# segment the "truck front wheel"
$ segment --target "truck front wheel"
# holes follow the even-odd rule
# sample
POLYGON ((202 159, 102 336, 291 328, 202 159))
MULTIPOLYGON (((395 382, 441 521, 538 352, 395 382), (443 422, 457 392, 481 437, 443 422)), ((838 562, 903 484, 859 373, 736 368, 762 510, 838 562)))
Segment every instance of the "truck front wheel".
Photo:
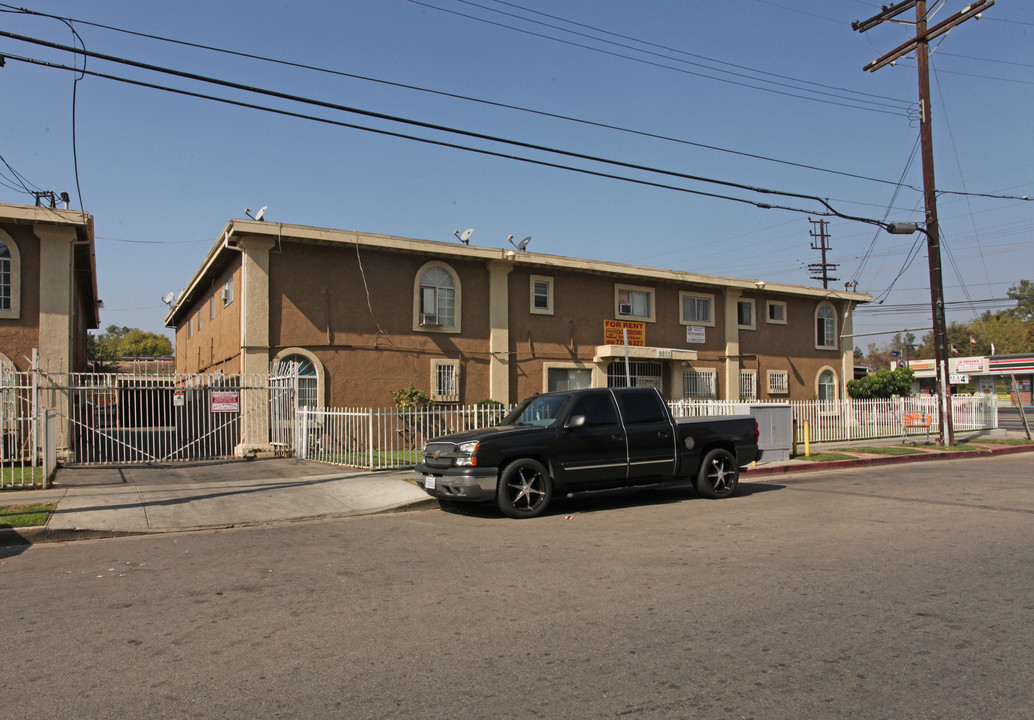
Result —
POLYGON ((738 483, 738 467, 734 456, 725 449, 714 449, 706 455, 701 465, 696 482, 696 488, 701 496, 712 499, 716 499, 728 497, 734 494, 738 483))
POLYGON ((511 518, 530 518, 540 515, 550 502, 552 490, 550 477, 546 468, 540 462, 530 459, 519 459, 505 466, 500 476, 496 494, 496 504, 501 512, 511 518))

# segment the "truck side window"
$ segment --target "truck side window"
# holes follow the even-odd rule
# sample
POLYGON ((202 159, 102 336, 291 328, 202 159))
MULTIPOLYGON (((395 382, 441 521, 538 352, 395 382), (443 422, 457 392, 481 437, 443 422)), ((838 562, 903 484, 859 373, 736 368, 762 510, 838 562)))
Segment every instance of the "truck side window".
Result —
POLYGON ((624 420, 626 424, 652 422, 662 422, 667 421, 668 417, 658 395, 652 392, 628 392, 626 393, 618 393, 618 400, 624 420))
POLYGON ((594 393, 585 395, 578 399, 571 412, 571 417, 581 415, 585 417, 587 425, 615 425, 619 423, 615 407, 609 393, 594 393))

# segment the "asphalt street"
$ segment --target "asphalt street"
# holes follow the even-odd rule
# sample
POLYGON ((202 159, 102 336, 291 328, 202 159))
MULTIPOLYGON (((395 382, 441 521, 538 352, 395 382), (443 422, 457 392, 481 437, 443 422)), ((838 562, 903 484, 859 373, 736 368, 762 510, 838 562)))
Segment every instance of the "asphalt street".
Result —
POLYGON ((338 518, 260 527, 34 545, 7 549, 0 568, 0 624, 7 634, 0 688, 2 718, 216 717, 419 718, 917 718, 1030 718, 1034 700, 1034 608, 1032 597, 1034 493, 1029 453, 986 458, 823 472, 743 484, 742 495, 718 502, 675 491, 560 502, 544 518, 510 521, 487 508, 456 512, 428 509, 398 514, 338 518))

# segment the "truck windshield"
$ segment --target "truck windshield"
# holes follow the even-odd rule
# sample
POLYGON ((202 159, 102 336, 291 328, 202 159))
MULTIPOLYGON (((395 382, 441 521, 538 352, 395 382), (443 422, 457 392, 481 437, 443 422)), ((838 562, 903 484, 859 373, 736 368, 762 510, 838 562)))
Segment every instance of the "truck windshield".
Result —
POLYGON ((501 421, 500 425, 531 425, 544 427, 552 425, 556 420, 561 410, 571 396, 567 394, 552 394, 528 398, 519 405, 506 417, 501 421))

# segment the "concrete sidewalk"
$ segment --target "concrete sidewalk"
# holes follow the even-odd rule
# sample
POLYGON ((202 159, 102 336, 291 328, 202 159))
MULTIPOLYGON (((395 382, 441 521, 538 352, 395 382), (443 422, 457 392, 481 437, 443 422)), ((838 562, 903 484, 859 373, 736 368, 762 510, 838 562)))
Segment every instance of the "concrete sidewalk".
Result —
MULTIPOLYGON (((69 468, 59 469, 52 489, 1 493, 0 504, 57 503, 57 508, 44 528, 0 529, 0 546, 40 542, 222 528, 333 517, 342 517, 438 506, 436 502, 412 482, 413 470, 370 472, 293 459, 232 460, 180 464, 69 468)), ((851 460, 816 462, 800 459, 766 463, 749 469, 741 475, 742 482, 764 482, 794 474, 833 469, 934 461, 1034 451, 1034 444, 1015 446, 993 446, 977 451, 929 451, 919 455, 891 456, 866 456, 851 460)), ((812 445, 813 452, 851 449, 850 444, 812 445)), ((858 445, 895 445, 900 441, 867 442, 858 445)))

